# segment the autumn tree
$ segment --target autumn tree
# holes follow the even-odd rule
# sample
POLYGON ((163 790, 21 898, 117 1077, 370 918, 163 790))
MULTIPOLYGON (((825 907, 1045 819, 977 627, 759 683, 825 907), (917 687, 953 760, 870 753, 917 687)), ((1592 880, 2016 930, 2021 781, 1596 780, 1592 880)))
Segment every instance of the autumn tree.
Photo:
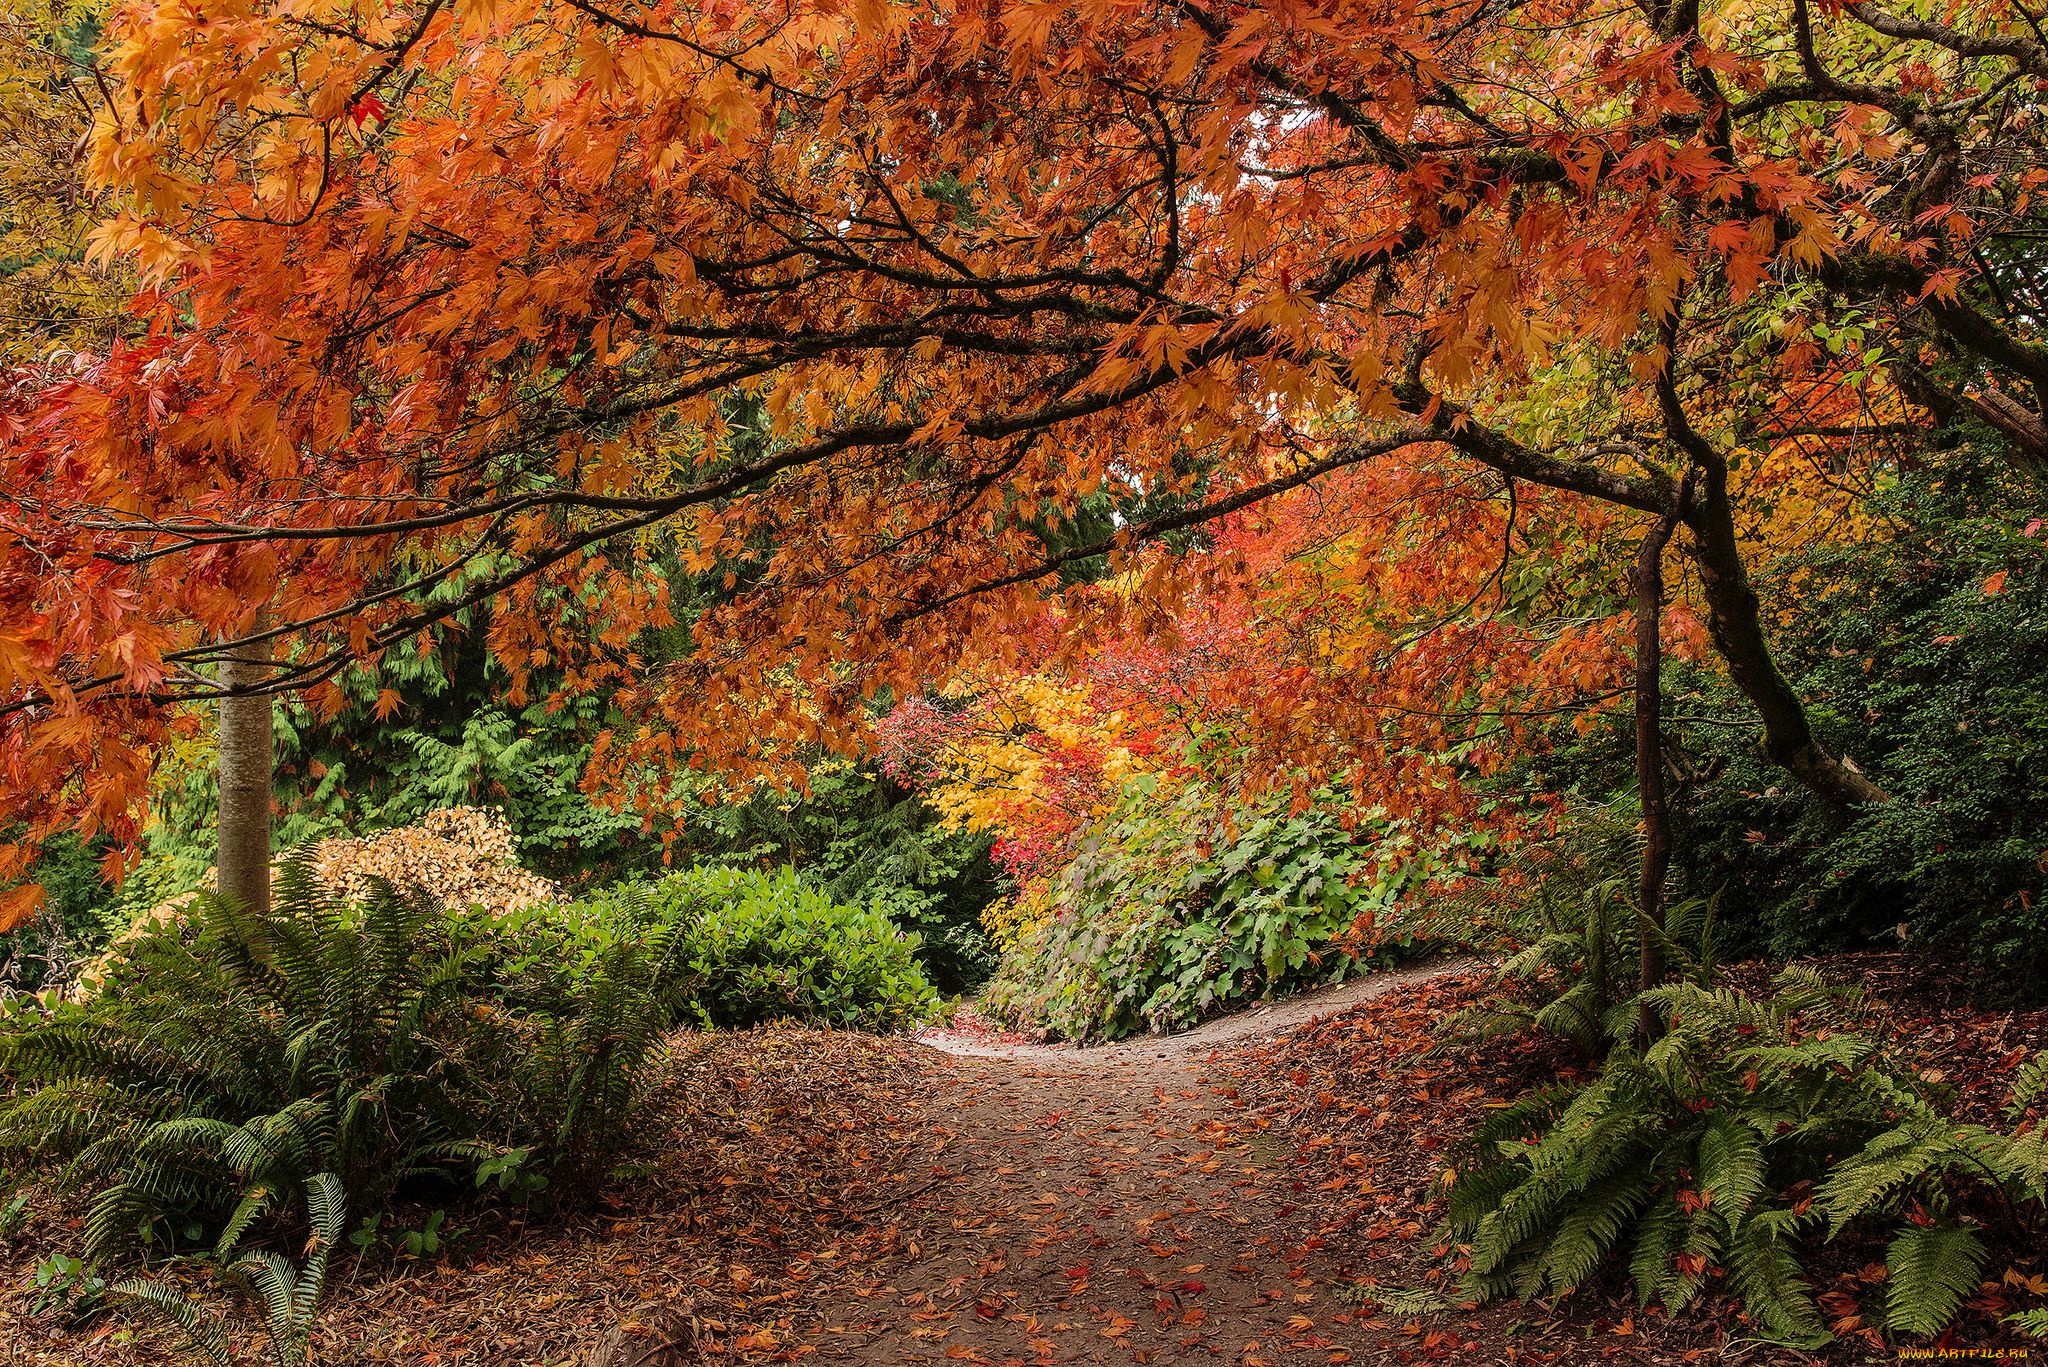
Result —
MULTIPOLYGON (((1161 545, 1275 496, 1385 461, 1479 482, 1502 502, 1537 487, 1614 511, 1618 538, 1666 525, 1701 589, 1710 635, 1778 763, 1827 802, 1867 803, 1883 790, 1823 745, 1773 659, 1737 530, 1754 454, 1793 439, 1856 450, 1926 417, 1976 413, 2008 435, 2017 463, 2040 459, 2037 158, 2048 53, 2018 6, 1744 4, 1323 0, 1293 4, 609 5, 582 0, 426 0, 377 11, 277 0, 119 10, 91 170, 125 205, 96 246, 140 270, 149 337, 82 366, 18 378, 0 420, 8 537, 0 549, 0 760, 18 816, 123 829, 170 703, 221 692, 209 665, 275 647, 251 693, 322 689, 464 603, 503 598, 492 645, 511 666, 567 662, 567 688, 617 688, 646 724, 615 739, 619 759, 768 765, 859 728, 863 697, 1008 657, 1069 565, 1161 545), (631 651, 634 631, 668 613, 629 566, 660 539, 731 592, 694 622, 695 654, 653 673, 631 651), (612 616, 587 648, 553 634, 536 606, 549 579, 605 598, 612 616), (1553 421, 1559 367, 1573 374, 1575 423, 1553 421), (739 412, 766 414, 766 430, 735 440, 739 412), (1108 502, 1113 532, 1076 535, 1108 502), (485 561, 458 597, 432 592, 485 561)), ((1068 620, 1071 632, 1158 627, 1184 591, 1175 557, 1154 556, 1137 591, 1068 620)))

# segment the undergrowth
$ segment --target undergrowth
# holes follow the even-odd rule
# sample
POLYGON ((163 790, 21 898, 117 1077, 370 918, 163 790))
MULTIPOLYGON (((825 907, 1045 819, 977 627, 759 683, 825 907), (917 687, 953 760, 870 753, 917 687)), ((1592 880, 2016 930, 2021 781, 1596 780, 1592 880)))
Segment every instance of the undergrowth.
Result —
POLYGON ((1253 810, 1231 812, 1215 788, 1195 781, 1166 786, 1148 778, 1131 783, 1113 813, 1084 831, 1073 857, 1022 917, 1005 907, 1010 945, 982 1003, 986 1013, 1003 1023, 1074 1039, 1111 1039, 1142 1030, 1178 1030, 1233 1005, 1338 981, 1391 963, 1410 943, 1398 926, 1385 923, 1404 892, 1427 879, 1433 862, 1412 850, 1402 830, 1369 814, 1359 819, 1347 793, 1326 791, 1297 813, 1289 793, 1274 794, 1253 810))
POLYGON ((484 1172, 522 1171, 521 1190, 579 1190, 600 1179, 630 1138, 632 1097, 662 1031, 677 1008, 677 936, 605 946, 572 977, 523 971, 461 916, 381 888, 360 903, 340 903, 322 893, 302 859, 286 866, 272 913, 258 918, 211 894, 197 898, 189 918, 156 924, 133 941, 93 995, 57 1005, 49 1019, 14 1018, 0 1035, 0 1162, 24 1171, 54 1163, 60 1183, 92 1193, 82 1241, 95 1258, 135 1244, 173 1250, 205 1244, 222 1257, 253 1229, 275 1219, 317 1173, 334 1173, 349 1208, 369 1211, 420 1185, 474 1191, 484 1172))

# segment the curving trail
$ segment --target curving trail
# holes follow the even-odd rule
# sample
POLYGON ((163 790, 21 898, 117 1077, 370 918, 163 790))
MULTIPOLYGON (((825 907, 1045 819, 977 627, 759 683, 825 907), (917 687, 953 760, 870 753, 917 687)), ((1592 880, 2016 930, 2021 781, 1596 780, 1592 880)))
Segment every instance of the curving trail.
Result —
POLYGON ((1053 1067, 1068 1066, 1083 1068, 1138 1063, 1201 1060, 1221 1050, 1282 1034, 1358 1007, 1364 1003, 1412 985, 1467 973, 1486 967, 1480 960, 1462 957, 1435 961, 1362 977, 1217 1017, 1183 1032, 1164 1036, 1139 1036, 1103 1045, 1041 1044, 994 1036, 987 1030, 926 1029, 916 1037, 919 1043, 957 1057, 1005 1058, 1053 1067))
POLYGON ((935 1174, 903 1194, 920 1215, 904 1262, 885 1280, 826 1310, 806 1345, 822 1360, 875 1364, 968 1362, 993 1364, 1225 1362, 1243 1364, 1388 1360, 1354 1305, 1330 1290, 1342 1271, 1324 1258, 1278 1144, 1246 1128, 1216 1051, 1282 1032, 1421 981, 1471 971, 1469 959, 1383 974, 1211 1022, 1183 1035, 1088 1048, 1004 1042, 966 1031, 929 1031, 920 1041, 953 1057, 928 1122, 946 1137, 932 1157, 935 1174))

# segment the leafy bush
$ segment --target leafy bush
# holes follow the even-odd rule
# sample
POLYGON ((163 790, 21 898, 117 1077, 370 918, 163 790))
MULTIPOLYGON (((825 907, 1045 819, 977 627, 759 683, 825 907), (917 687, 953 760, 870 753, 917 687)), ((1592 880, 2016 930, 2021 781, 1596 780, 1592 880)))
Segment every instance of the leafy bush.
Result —
MULTIPOLYGON (((786 1019, 860 1029, 897 1029, 934 1018, 941 1002, 917 962, 918 936, 899 930, 880 909, 842 906, 786 868, 772 872, 709 866, 676 873, 656 881, 620 885, 563 914, 578 955, 602 952, 599 947, 658 933, 674 935, 679 999, 702 1024, 733 1028, 786 1019)), ((506 934, 517 942, 534 918, 514 919, 506 934)))
POLYGON ((13 1002, 49 989, 61 989, 84 961, 105 944, 109 935, 95 909, 107 891, 100 880, 100 859, 106 849, 65 834, 42 844, 31 876, 44 887, 45 905, 39 914, 13 932, 0 933, 0 1012, 13 1002))
POLYGON ((1754 1319, 1782 1340, 1811 1345, 1829 1338, 1802 1272, 1801 1242, 1874 1227, 1890 1234, 1883 1320, 1898 1334, 1927 1335, 1943 1329, 1976 1286, 1987 1254, 1971 1220, 1972 1198, 1990 1194, 2037 1221, 2048 1192, 2048 1134, 2027 1112, 2048 1093, 2048 1053, 2021 1070, 2008 1107, 2009 1132, 1944 1117, 1929 1086, 1888 1052, 1869 1004, 1858 992, 1829 986, 1809 969, 1782 973, 1775 997, 1759 1002, 1733 990, 1674 983, 1647 994, 1666 1031, 1647 1051, 1620 1044, 1588 1083, 1541 1089, 1489 1118, 1448 1170, 1450 1237, 1468 1249, 1463 1285, 1476 1298, 1565 1292, 1589 1279, 1624 1248, 1639 1297, 1677 1309, 1699 1297, 1717 1265, 1754 1319))
POLYGON ((766 860, 790 865, 834 902, 879 908, 897 926, 920 936, 916 956, 939 990, 958 993, 982 984, 993 970, 998 957, 981 923, 981 911, 1000 896, 999 876, 989 854, 990 836, 949 828, 923 800, 878 773, 867 772, 842 760, 821 758, 810 765, 807 791, 800 795, 761 791, 744 801, 702 808, 686 825, 682 842, 702 862, 735 864, 766 860))
POLYGON ((1375 948, 1398 948, 1406 942, 1395 929, 1376 924, 1406 890, 1429 877, 1433 860, 1408 850, 1401 832, 1369 818, 1346 828, 1349 794, 1326 790, 1301 814, 1292 812, 1291 794, 1275 794, 1253 809, 1228 812, 1216 789, 1196 781, 1167 786, 1148 776, 1126 785, 1114 811, 1084 831, 1075 854, 1050 889, 1051 913, 1022 929, 985 994, 984 1009, 999 1020, 1076 1039, 1120 1037, 1139 1029, 1178 1029, 1240 1001, 1281 994, 1370 970, 1375 948))
POLYGON ((0 1034, 0 1074, 13 1094, 0 1110, 0 1157, 13 1162, 63 1162, 67 1180, 95 1190, 84 1234, 89 1252, 102 1253, 131 1236, 171 1244, 209 1237, 223 1253, 319 1172, 335 1173, 352 1208, 376 1209, 401 1187, 421 1181, 464 1182, 516 1158, 527 1173, 581 1183, 599 1172, 626 1139, 626 1103, 670 1013, 676 970, 674 936, 601 948, 577 978, 528 982, 471 920, 384 889, 356 906, 326 898, 303 858, 287 865, 272 914, 260 918, 204 893, 187 919, 152 923, 89 997, 60 1005, 48 1022, 19 1024, 0 1034))

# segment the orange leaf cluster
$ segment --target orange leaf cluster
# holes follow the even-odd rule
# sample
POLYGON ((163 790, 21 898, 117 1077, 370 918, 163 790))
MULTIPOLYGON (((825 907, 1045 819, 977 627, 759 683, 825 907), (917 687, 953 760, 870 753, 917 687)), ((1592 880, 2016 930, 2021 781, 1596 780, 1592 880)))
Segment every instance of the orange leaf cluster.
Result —
MULTIPOLYGON (((1063 609, 1054 585, 1086 562, 1132 577, 1101 629, 1157 634, 1190 599, 1170 560, 1220 520, 1388 463, 1387 498, 1554 492, 1594 507, 1587 534, 1612 539, 1670 508, 1686 526, 1717 643, 1754 655, 1761 640, 1731 531, 1742 451, 1808 439, 1851 451, 1900 406, 1864 403, 1878 360, 1947 347, 2018 381, 2048 375, 2040 344, 1973 304, 1979 247, 2020 220, 2041 179, 2022 161, 1943 151, 2036 139, 2036 115, 1989 94, 2048 76, 2039 45, 1882 10, 1717 4, 1662 12, 1550 0, 1505 11, 1482 0, 1316 0, 1242 5, 648 2, 622 11, 578 0, 413 0, 344 14, 326 0, 130 0, 111 22, 90 174, 126 206, 95 233, 96 252, 140 271, 133 335, 101 355, 56 357, 0 392, 0 772, 28 841, 0 851, 0 880, 60 824, 128 835, 175 705, 210 695, 213 666, 269 612, 276 687, 339 705, 334 679, 472 602, 499 601, 492 646, 517 672, 545 659, 641 715, 611 751, 622 762, 784 768, 807 742, 849 743, 872 697, 1025 666, 1063 609), (702 588, 687 659, 655 671, 633 654, 637 632, 674 623, 655 561, 702 588), (1856 301, 1855 343, 1815 342, 1837 295, 1856 301), (572 634, 542 604, 551 583, 595 616, 572 634), (1952 74, 1938 110, 1920 95, 1930 58, 1952 74), (1776 405, 1791 382, 1824 397, 1776 405)), ((1469 660, 1501 651, 1581 690, 1608 671, 1612 644, 1597 623, 1540 645, 1467 629, 1388 690, 1377 727, 1391 756, 1436 744, 1426 700, 1469 660)), ((1316 755, 1315 702, 1279 687, 1257 721, 1316 755)), ((1777 750, 1810 753, 1784 697, 1759 696, 1777 750)), ((1245 563, 1229 551, 1196 572, 1222 579, 1245 563)), ((1918 375, 1915 403, 1961 402, 1918 375)))

